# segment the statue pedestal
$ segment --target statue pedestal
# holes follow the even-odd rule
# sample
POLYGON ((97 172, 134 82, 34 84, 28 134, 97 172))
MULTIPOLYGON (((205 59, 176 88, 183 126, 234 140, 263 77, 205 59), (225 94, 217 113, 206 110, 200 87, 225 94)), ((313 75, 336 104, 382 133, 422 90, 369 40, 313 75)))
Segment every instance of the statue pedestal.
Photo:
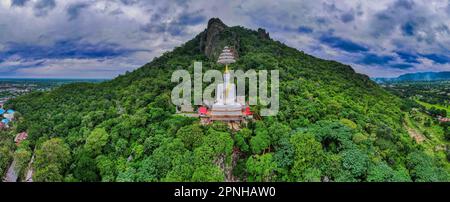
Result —
POLYGON ((233 121, 241 121, 243 116, 242 115, 242 107, 240 104, 236 103, 234 104, 228 105, 218 104, 214 104, 211 110, 210 117, 211 115, 211 120, 233 121))

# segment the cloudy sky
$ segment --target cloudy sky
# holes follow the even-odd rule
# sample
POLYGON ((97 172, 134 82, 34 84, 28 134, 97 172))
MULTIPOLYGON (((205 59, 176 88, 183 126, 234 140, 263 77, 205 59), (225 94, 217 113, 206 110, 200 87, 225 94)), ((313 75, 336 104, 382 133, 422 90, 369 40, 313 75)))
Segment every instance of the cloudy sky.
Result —
POLYGON ((375 1, 341 0, 290 0, 280 1, 258 0, 216 0, 165 1, 149 0, 0 0, 0 77, 79 78, 111 78, 125 72, 139 67, 162 53, 182 44, 204 30, 209 17, 219 17, 229 26, 240 25, 255 29, 259 27, 265 28, 273 38, 318 57, 335 60, 352 65, 355 70, 373 77, 391 77, 410 72, 437 71, 450 71, 450 0, 379 0, 375 1))

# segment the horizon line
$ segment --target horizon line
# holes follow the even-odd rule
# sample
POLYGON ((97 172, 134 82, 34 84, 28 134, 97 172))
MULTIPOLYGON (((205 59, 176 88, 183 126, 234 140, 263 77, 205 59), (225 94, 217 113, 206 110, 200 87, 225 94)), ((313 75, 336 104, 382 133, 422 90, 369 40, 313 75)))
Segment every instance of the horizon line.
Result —
POLYGON ((80 78, 62 77, 0 77, 0 79, 52 79, 69 80, 111 80, 115 78, 80 78))

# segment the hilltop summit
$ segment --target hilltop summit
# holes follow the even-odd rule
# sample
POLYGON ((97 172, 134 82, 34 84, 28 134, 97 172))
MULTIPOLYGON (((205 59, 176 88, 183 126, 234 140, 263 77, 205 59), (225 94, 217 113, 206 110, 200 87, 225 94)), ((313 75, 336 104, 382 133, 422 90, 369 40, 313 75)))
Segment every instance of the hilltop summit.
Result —
MULTIPOLYGON (((235 51, 236 57, 239 57, 241 46, 241 39, 239 34, 235 31, 231 29, 243 28, 239 27, 230 27, 225 24, 218 18, 211 18, 208 22, 207 28, 203 32, 199 34, 200 38, 200 49, 208 58, 212 59, 216 59, 224 46, 230 46, 233 51, 235 51)), ((259 40, 270 40, 269 34, 265 29, 259 28, 255 33, 259 40)))
MULTIPOLYGON (((200 48, 208 58, 212 58, 217 57, 219 53, 222 49, 224 47, 219 47, 219 43, 221 40, 221 35, 226 28, 228 28, 228 26, 223 23, 219 18, 212 18, 208 21, 208 25, 206 30, 201 34, 202 36, 200 43, 200 48)), ((236 43, 232 44, 236 46, 236 43)))
POLYGON ((228 39, 229 44, 222 43, 224 39, 228 37, 225 32, 229 27, 222 22, 219 18, 211 18, 208 22, 208 26, 205 31, 200 34, 201 38, 200 43, 200 48, 207 57, 213 59, 218 57, 221 51, 225 45, 230 45, 233 50, 239 49, 239 36, 233 35, 228 39))

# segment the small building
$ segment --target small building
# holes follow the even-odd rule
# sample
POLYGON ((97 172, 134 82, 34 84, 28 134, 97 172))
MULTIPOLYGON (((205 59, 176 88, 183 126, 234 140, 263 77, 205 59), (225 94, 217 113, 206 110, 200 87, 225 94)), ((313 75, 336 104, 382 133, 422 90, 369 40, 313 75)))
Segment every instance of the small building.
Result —
POLYGON ((21 141, 22 143, 22 141, 27 139, 28 135, 26 132, 20 132, 22 133, 18 133, 15 138, 14 141, 16 144, 20 144, 21 141))
POLYGON ((3 129, 5 129, 9 128, 9 126, 10 120, 6 118, 5 118, 0 121, 1 125, 2 130, 3 129))
POLYGON ((10 121, 9 119, 5 118, 1 120, 2 123, 6 125, 8 125, 10 121))
POLYGON ((6 111, 2 108, 0 108, 0 115, 3 115, 6 111))
POLYGON ((4 114, 3 112, 3 117, 9 120, 10 121, 12 121, 14 119, 14 115, 15 111, 11 109, 8 109, 4 114))

